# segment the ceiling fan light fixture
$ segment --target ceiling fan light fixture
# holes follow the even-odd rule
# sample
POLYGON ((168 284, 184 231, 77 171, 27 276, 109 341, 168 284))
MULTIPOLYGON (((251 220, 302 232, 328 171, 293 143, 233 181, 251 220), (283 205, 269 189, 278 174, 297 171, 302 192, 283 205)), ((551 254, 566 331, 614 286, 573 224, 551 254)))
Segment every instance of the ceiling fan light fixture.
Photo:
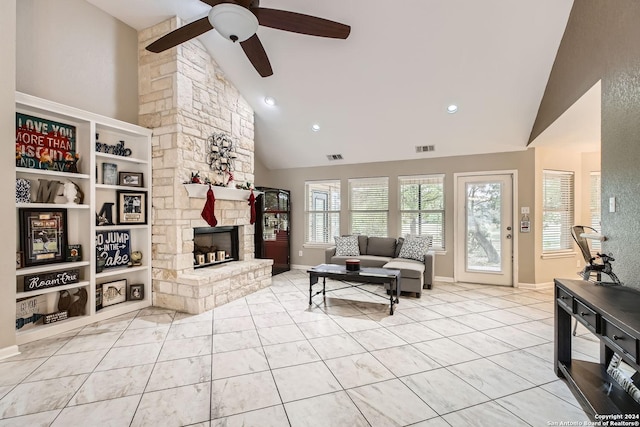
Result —
POLYGON ((257 17, 248 9, 239 5, 230 3, 221 3, 211 8, 208 17, 209 21, 215 30, 225 38, 234 42, 242 42, 248 39, 256 33, 259 23, 257 17))

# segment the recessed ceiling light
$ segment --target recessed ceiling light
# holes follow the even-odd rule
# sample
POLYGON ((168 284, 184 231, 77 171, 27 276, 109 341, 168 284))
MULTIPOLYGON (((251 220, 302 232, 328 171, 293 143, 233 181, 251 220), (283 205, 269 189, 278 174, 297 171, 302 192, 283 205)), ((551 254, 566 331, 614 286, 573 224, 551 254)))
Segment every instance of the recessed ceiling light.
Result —
POLYGON ((268 96, 264 98, 264 102, 268 105, 271 106, 275 106, 276 102, 275 98, 268 96))
POLYGON ((458 110, 458 106, 454 104, 452 104, 447 107, 447 112, 451 114, 456 113, 458 110))
POLYGON ((320 125, 318 124, 313 124, 312 126, 312 130, 316 132, 320 130, 320 125))

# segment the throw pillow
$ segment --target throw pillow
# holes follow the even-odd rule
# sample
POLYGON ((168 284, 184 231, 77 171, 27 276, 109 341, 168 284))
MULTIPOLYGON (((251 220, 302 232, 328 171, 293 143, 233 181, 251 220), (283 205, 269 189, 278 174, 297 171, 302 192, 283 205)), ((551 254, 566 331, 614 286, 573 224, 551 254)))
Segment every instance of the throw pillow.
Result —
POLYGON ((336 256, 359 256, 360 254, 358 242, 358 236, 353 235, 351 236, 339 237, 335 236, 336 248, 336 256))
POLYGON ((402 247, 405 239, 403 237, 399 237, 397 241, 396 250, 394 256, 394 258, 398 258, 402 247))
POLYGON ((401 248, 399 255, 400 258, 411 259, 419 261, 423 261, 426 254, 429 250, 431 246, 432 242, 432 236, 414 236, 408 235, 405 239, 401 248))

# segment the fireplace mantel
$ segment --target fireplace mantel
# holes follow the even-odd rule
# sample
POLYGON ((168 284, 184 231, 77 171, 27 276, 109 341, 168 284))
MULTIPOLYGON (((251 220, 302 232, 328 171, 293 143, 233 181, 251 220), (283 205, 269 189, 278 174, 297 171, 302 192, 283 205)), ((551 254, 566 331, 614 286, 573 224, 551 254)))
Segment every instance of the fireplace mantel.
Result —
MULTIPOLYGON (((217 200, 230 200, 247 201, 250 195, 250 190, 245 190, 212 185, 211 187, 217 200)), ((205 198, 209 187, 207 184, 184 184, 190 198, 205 198)), ((254 196, 257 196, 263 192, 254 191, 254 196)))

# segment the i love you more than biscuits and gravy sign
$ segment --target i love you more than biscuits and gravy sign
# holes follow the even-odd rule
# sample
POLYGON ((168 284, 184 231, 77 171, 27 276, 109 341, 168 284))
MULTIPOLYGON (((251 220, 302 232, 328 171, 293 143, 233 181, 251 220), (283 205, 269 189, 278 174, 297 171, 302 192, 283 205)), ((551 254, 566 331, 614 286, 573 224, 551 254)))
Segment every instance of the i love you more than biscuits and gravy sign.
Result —
POLYGON ((36 169, 53 170, 63 172, 77 172, 76 133, 76 127, 74 126, 32 116, 16 112, 16 167, 36 169))

